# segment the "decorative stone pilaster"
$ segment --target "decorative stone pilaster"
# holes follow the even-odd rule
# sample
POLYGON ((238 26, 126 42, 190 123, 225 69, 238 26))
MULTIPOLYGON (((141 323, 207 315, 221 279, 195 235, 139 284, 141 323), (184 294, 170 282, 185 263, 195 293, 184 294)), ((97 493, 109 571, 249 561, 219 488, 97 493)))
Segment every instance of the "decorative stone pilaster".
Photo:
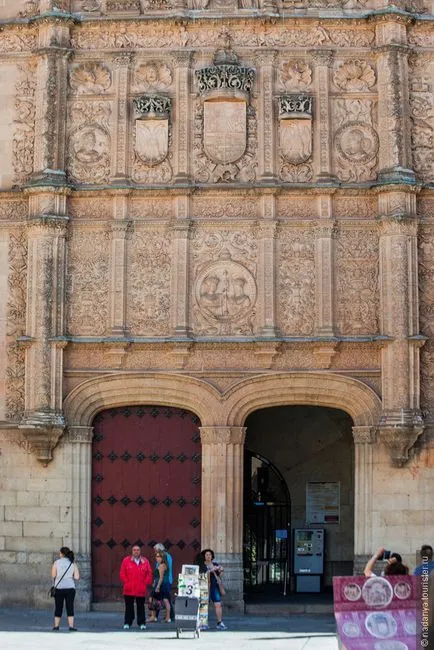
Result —
POLYGON ((406 182, 414 182, 415 175, 412 169, 411 152, 411 127, 409 111, 408 50, 406 29, 410 19, 397 14, 390 13, 378 17, 376 27, 377 59, 378 91, 378 129, 380 138, 379 155, 379 179, 389 181, 402 180, 406 182))
POLYGON ((190 231, 191 221, 181 215, 186 215, 188 210, 188 196, 177 197, 177 214, 178 218, 173 222, 172 229, 172 239, 171 292, 172 299, 171 304, 171 327, 174 336, 184 338, 189 336, 189 308, 188 301, 189 289, 188 285, 189 269, 188 258, 190 231))
POLYGON ((130 69, 133 59, 133 53, 124 53, 115 57, 113 61, 115 73, 114 78, 114 82, 116 90, 116 101, 114 104, 114 111, 113 120, 114 128, 112 149, 111 156, 111 171, 112 179, 116 182, 125 182, 127 178, 128 160, 130 153, 130 148, 127 143, 128 123, 128 98, 130 69))
MULTIPOLYGON (((26 336, 21 339, 25 346, 25 412, 20 428, 34 449, 38 460, 46 464, 52 459, 52 452, 64 428, 64 421, 62 413, 62 381, 63 369, 62 358, 64 343, 63 335, 64 321, 65 240, 67 221, 67 217, 50 214, 41 214, 28 222, 28 268, 27 291, 26 336)), ((57 204, 56 195, 49 192, 36 196, 31 196, 30 205, 44 213, 44 206, 48 212, 57 204)))
POLYGON ((67 466, 69 474, 71 498, 71 544, 80 567, 80 580, 78 584, 76 598, 78 607, 86 611, 90 610, 92 595, 91 566, 91 491, 92 449, 93 427, 87 426, 69 426, 64 438, 64 442, 69 458, 69 462, 67 466))
POLYGON ((365 426, 354 426, 352 430, 355 447, 355 515, 354 520, 355 552, 355 563, 358 557, 372 554, 372 509, 373 487, 373 456, 374 444, 376 440, 376 432, 375 427, 365 426))
POLYGON ((317 104, 315 111, 316 118, 314 121, 314 159, 315 177, 318 182, 330 183, 335 179, 332 171, 331 124, 330 83, 330 70, 333 60, 334 52, 330 50, 314 50, 310 52, 315 66, 316 92, 317 104))
POLYGON ((260 178, 262 182, 271 183, 275 183, 275 132, 274 121, 273 98, 274 64, 276 57, 276 50, 260 50, 256 56, 256 60, 260 68, 260 88, 258 89, 259 99, 259 118, 258 122, 261 126, 258 135, 259 167, 260 178))
POLYGON ((244 427, 213 426, 200 428, 202 447, 202 546, 213 548, 220 561, 225 564, 225 581, 228 591, 228 600, 235 606, 241 606, 243 598, 243 563, 242 551, 243 533, 243 466, 245 431, 244 427))
MULTIPOLYGON (((259 255, 258 260, 258 293, 261 298, 259 302, 260 309, 259 318, 260 336, 275 338, 277 334, 276 317, 276 291, 275 272, 277 221, 269 219, 260 222, 258 232, 259 255)), ((274 201, 274 196, 264 196, 263 201, 274 201)))
POLYGON ((319 221, 316 231, 316 243, 315 247, 316 265, 316 304, 317 308, 316 331, 317 335, 322 336, 334 336, 335 332, 334 299, 334 240, 336 232, 334 221, 319 221))
POLYGON ((130 222, 116 219, 111 224, 112 235, 111 246, 111 267, 110 316, 109 331, 111 335, 118 336, 124 336, 126 333, 126 257, 127 235, 130 226, 130 222))
POLYGON ((61 14, 57 17, 51 16, 38 21, 39 26, 38 43, 39 48, 37 52, 38 61, 36 73, 36 93, 35 102, 36 106, 33 183, 49 179, 51 184, 63 183, 65 178, 66 107, 67 87, 67 65, 69 54, 69 32, 72 21, 68 16, 61 14))
POLYGON ((190 70, 191 52, 178 52, 176 56, 177 63, 176 74, 176 98, 177 96, 176 108, 174 117, 175 145, 174 149, 175 153, 174 167, 175 177, 175 182, 182 184, 188 182, 189 170, 189 144, 190 104, 189 100, 190 96, 190 70))
POLYGON ((379 440, 389 448, 394 465, 401 466, 407 462, 409 451, 423 431, 423 420, 419 406, 419 347, 413 344, 418 331, 417 261, 417 223, 410 217, 393 217, 385 216, 382 221, 380 243, 381 334, 391 337, 392 341, 382 349, 382 372, 383 414, 380 421, 379 432, 379 440))

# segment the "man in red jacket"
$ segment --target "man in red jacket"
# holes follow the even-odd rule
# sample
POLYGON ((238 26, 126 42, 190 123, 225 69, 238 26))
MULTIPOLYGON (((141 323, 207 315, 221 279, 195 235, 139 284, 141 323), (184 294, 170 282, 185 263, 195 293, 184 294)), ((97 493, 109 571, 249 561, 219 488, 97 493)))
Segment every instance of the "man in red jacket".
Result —
POLYGON ((148 589, 152 582, 152 574, 150 564, 148 560, 141 556, 141 548, 137 545, 132 546, 132 554, 122 561, 120 572, 120 579, 124 587, 123 591, 125 603, 124 629, 129 630, 135 617, 134 610, 134 600, 136 601, 137 615, 137 623, 141 630, 146 630, 145 615, 145 603, 148 589))

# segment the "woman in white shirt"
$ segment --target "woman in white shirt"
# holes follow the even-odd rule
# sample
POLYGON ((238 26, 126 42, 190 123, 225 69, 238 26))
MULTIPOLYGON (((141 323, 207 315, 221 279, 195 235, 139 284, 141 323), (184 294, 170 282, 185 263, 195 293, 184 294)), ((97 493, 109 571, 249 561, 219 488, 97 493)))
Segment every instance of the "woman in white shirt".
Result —
POLYGON ((60 558, 53 563, 51 571, 51 575, 54 581, 55 593, 55 607, 53 631, 58 632, 63 611, 63 605, 65 601, 69 630, 70 632, 77 631, 74 625, 74 610, 75 588, 75 581, 79 580, 79 572, 78 567, 74 560, 74 553, 67 547, 61 547, 59 554, 60 558))

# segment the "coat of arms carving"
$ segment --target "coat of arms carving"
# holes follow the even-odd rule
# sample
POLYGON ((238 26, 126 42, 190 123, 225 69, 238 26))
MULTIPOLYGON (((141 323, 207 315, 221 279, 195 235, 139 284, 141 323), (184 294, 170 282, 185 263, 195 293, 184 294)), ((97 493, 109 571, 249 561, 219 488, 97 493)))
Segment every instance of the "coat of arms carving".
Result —
POLYGON ((169 141, 169 119, 171 104, 170 99, 166 97, 152 96, 144 96, 134 100, 134 105, 136 114, 135 129, 135 151, 137 156, 140 160, 148 165, 156 165, 162 162, 166 157, 168 153, 169 141))
POLYGON ((285 162, 295 165, 299 165, 308 161, 312 154, 312 98, 306 95, 301 94, 299 95, 288 95, 279 97, 279 143, 281 156, 285 162))
POLYGON ((225 164, 234 162, 241 158, 246 149, 247 137, 247 112, 246 101, 204 101, 204 149, 207 155, 215 162, 225 164))

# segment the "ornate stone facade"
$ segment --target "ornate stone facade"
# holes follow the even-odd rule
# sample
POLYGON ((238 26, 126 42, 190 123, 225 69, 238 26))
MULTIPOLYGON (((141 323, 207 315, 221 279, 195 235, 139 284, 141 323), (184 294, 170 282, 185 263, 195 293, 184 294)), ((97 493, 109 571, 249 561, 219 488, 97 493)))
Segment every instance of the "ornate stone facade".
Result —
MULTIPOLYGON (((215 493, 223 504, 236 504, 235 512, 202 508, 202 538, 232 566, 230 599, 239 605, 242 598, 242 525, 242 455, 246 418, 255 409, 301 403, 345 410, 353 419, 355 449, 355 559, 393 535, 394 544, 404 534, 379 523, 392 498, 393 482, 419 513, 416 495, 423 482, 434 486, 434 391, 433 306, 434 212, 432 3, 428 0, 237 0, 55 0, 24 0, 1 7, 0 72, 5 91, 0 113, 2 147, 0 201, 0 433, 12 459, 5 464, 12 487, 6 506, 19 505, 25 491, 37 490, 41 513, 52 481, 63 485, 60 503, 73 518, 58 512, 57 534, 32 511, 25 511, 19 528, 12 512, 0 507, 7 535, 0 538, 0 549, 12 554, 26 551, 26 538, 41 538, 41 545, 72 542, 90 568, 90 528, 86 505, 82 519, 76 503, 85 503, 90 489, 90 443, 93 417, 102 409, 117 405, 162 403, 192 410, 201 420, 204 501, 215 493), (29 477, 23 476, 20 456, 24 451, 29 477), (390 497, 384 509, 377 496, 390 497)), ((412 527, 411 552, 427 538, 426 522, 412 527)), ((90 576, 83 590, 83 606, 90 605, 90 576)), ((5 570, 4 595, 14 577, 5 570)))

